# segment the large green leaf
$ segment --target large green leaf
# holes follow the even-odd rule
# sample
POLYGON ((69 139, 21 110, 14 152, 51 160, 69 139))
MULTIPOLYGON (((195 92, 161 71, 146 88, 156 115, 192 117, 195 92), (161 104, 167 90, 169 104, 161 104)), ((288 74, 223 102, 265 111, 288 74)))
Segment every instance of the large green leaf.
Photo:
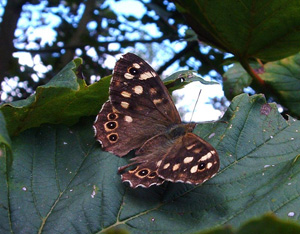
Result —
POLYGON ((287 2, 282 0, 263 0, 259 1, 247 0, 240 1, 232 0, 215 1, 211 0, 195 0, 191 1, 175 0, 176 5, 178 10, 183 13, 188 23, 197 34, 200 40, 237 56, 237 58, 245 60, 250 57, 254 57, 269 61, 283 58, 296 53, 300 50, 300 0, 292 0, 287 2))
POLYGON ((16 135, 26 129, 39 126, 43 123, 61 123, 69 125, 76 123, 81 116, 93 115, 97 113, 100 108, 102 103, 107 100, 108 94, 107 90, 110 82, 110 77, 106 77, 95 83, 93 85, 87 86, 84 80, 77 78, 76 74, 78 67, 83 63, 81 59, 78 58, 71 62, 48 83, 45 85, 38 87, 35 93, 27 99, 5 104, 1 106, 0 110, 2 111, 6 119, 8 131, 10 135, 16 135))
POLYGON ((118 227, 127 229, 133 233, 190 233, 223 224, 231 224, 236 227, 251 217, 271 211, 283 218, 299 220, 300 203, 299 199, 300 163, 297 157, 300 153, 300 122, 293 119, 286 121, 278 113, 275 104, 267 104, 261 95, 252 96, 242 95, 235 98, 225 115, 222 122, 198 125, 194 131, 215 146, 220 156, 221 168, 217 176, 201 186, 167 183, 158 187, 132 189, 122 183, 117 172, 118 167, 127 163, 128 158, 121 158, 102 151, 99 144, 94 141, 92 128, 93 118, 83 118, 76 125, 69 127, 62 125, 45 125, 27 130, 12 138, 13 162, 7 169, 1 167, 0 184, 7 184, 7 189, 1 193, 0 220, 2 230, 17 233, 93 233, 118 227))

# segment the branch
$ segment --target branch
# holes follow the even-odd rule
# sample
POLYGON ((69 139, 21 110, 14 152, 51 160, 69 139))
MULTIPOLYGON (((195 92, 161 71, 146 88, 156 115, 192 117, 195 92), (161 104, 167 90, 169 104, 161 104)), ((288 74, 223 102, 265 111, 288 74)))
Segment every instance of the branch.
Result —
MULTIPOLYGON (((85 31, 87 30, 86 27, 87 24, 91 18, 92 14, 91 13, 96 6, 96 0, 87 0, 85 3, 85 9, 77 27, 74 33, 67 44, 69 46, 73 46, 80 43, 81 42, 81 38, 85 31)), ((60 59, 60 61, 59 65, 61 68, 65 66, 68 62, 72 60, 74 56, 74 51, 68 50, 67 50, 65 54, 64 53, 60 59)))
POLYGON ((156 71, 158 72, 156 73, 160 74, 176 61, 179 59, 192 49, 196 46, 198 46, 198 41, 193 41, 189 43, 188 44, 183 50, 176 54, 175 55, 173 58, 168 61, 156 71))
POLYGON ((133 45, 136 43, 144 43, 144 44, 156 42, 161 42, 168 39, 171 40, 178 40, 181 38, 174 37, 172 38, 165 36, 163 37, 162 37, 150 40, 146 40, 142 39, 129 41, 129 40, 118 41, 118 40, 106 42, 101 42, 93 43, 97 45, 86 45, 88 44, 82 45, 83 44, 72 45, 61 47, 53 47, 45 49, 32 50, 20 49, 14 49, 14 52, 26 52, 34 54, 44 53, 48 53, 59 52, 63 49, 68 50, 74 50, 78 48, 83 49, 87 46, 92 46, 90 47, 97 46, 105 46, 105 47, 111 43, 117 43, 129 45, 133 45))
POLYGON ((21 0, 9 0, 11 1, 7 1, 7 4, 5 8, 4 14, 2 18, 2 21, 0 25, 0 55, 1 53, 0 60, 0 83, 4 78, 7 74, 7 70, 8 71, 10 67, 10 63, 12 62, 12 54, 14 50, 14 46, 13 42, 15 30, 22 10, 22 6, 28 1, 24 0, 20 1, 21 0))

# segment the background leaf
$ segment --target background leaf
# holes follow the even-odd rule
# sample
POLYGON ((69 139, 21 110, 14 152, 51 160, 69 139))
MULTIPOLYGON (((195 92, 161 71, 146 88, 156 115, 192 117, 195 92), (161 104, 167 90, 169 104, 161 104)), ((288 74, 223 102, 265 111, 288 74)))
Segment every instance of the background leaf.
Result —
POLYGON ((178 10, 183 13, 188 23, 197 34, 200 40, 211 45, 233 54, 238 58, 244 60, 250 57, 253 57, 268 61, 277 60, 296 53, 300 50, 300 36, 299 31, 300 13, 300 2, 296 0, 289 1, 287 5, 285 1, 277 0, 271 2, 267 0, 257 1, 248 0, 244 1, 237 1, 231 0, 214 2, 209 0, 186 1, 176 0, 175 2, 178 10))
POLYGON ((290 113, 296 116, 300 116, 300 91, 299 93, 300 87, 300 52, 294 56, 289 57, 278 61, 268 63, 264 65, 265 72, 261 74, 261 77, 272 90, 276 94, 275 96, 281 104, 288 108, 290 113))
MULTIPOLYGON (((256 86, 256 89, 263 90, 265 94, 268 98, 271 97, 277 101, 282 105, 288 109, 288 113, 290 113, 297 117, 300 116, 300 53, 297 54, 284 59, 272 62, 269 62, 263 65, 256 63, 252 63, 251 66, 259 75, 264 86, 260 87, 256 86)), ((230 99, 237 95, 242 93, 244 88, 248 87, 252 81, 252 78, 250 76, 240 64, 236 63, 224 74, 224 80, 223 85, 226 97, 230 99)))
POLYGON ((163 80, 166 87, 168 88, 169 92, 171 92, 175 90, 183 88, 186 85, 195 81, 199 81, 201 84, 208 85, 218 84, 219 86, 219 83, 214 81, 210 81, 204 80, 201 76, 197 75, 196 71, 190 71, 186 70, 188 71, 182 71, 176 72, 163 80))
POLYGON ((251 77, 239 63, 235 63, 232 67, 228 69, 228 71, 224 73, 223 78, 223 87, 225 94, 226 97, 231 100, 233 98, 237 95, 243 93, 243 89, 247 87, 251 84, 252 80, 252 78, 251 77))
POLYGON ((274 234, 279 233, 277 234, 284 233, 296 233, 300 232, 300 226, 297 224, 293 222, 286 221, 280 220, 273 215, 264 215, 266 216, 260 218, 254 219, 243 225, 236 233, 241 234, 263 233, 272 233, 274 234))
POLYGON ((300 227, 297 223, 276 218, 273 214, 267 214, 263 216, 258 218, 252 219, 249 221, 245 223, 237 230, 233 230, 233 228, 226 226, 213 229, 208 231, 203 231, 197 233, 199 234, 251 234, 255 233, 266 234, 271 234, 294 233, 299 233, 300 231, 300 227))
POLYGON ((88 86, 86 85, 84 80, 77 79, 76 72, 82 61, 81 59, 76 59, 71 62, 48 83, 46 85, 38 87, 35 94, 26 99, 2 105, 0 109, 3 113, 6 119, 8 131, 10 135, 16 135, 26 129, 39 126, 43 123, 61 123, 69 125, 76 123, 81 116, 95 115, 100 109, 101 105, 108 97, 108 89, 110 81, 110 76, 102 78, 100 81, 88 86))

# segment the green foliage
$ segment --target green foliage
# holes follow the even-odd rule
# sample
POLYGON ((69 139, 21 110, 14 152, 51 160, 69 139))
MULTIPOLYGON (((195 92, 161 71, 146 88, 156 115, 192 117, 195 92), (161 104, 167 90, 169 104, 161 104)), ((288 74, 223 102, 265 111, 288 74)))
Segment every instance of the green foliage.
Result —
MULTIPOLYGON (((289 113, 299 117, 300 115, 300 55, 299 53, 295 55, 284 59, 272 62, 267 63, 261 68, 257 63, 252 65, 252 68, 256 70, 259 75, 264 83, 265 87, 261 87, 267 97, 273 97, 280 103, 289 109, 289 113)), ((228 98, 232 98, 237 95, 243 93, 243 88, 246 88, 252 81, 252 79, 242 66, 237 63, 227 71, 224 76, 224 89, 225 93, 228 98)))
POLYGON ((184 15, 188 23, 195 32, 201 41, 234 55, 234 60, 240 62, 233 65, 223 76, 225 96, 230 100, 239 94, 243 93, 245 88, 249 86, 258 93, 263 92, 268 99, 276 100, 287 109, 287 113, 296 117, 300 117, 300 100, 299 96, 300 82, 299 56, 300 44, 300 35, 299 31, 300 19, 300 2, 296 0, 289 1, 289 4, 281 0, 276 0, 271 2, 267 0, 259 1, 248 0, 239 2, 233 0, 214 2, 216 1, 203 0, 187 1, 176 0, 175 2, 178 10, 184 15), (252 62, 254 58, 257 62, 252 62))
POLYGON ((38 87, 45 84, 76 56, 80 56, 84 61, 82 65, 87 84, 99 77, 103 77, 111 74, 111 68, 106 66, 106 58, 129 51, 142 55, 145 60, 150 61, 154 58, 165 69, 158 69, 160 74, 175 62, 188 69, 197 70, 198 74, 205 75, 217 66, 219 74, 215 75, 220 79, 224 69, 219 65, 223 60, 224 54, 211 49, 206 54, 199 51, 200 44, 195 40, 185 43, 183 32, 186 27, 183 17, 176 9, 175 5, 171 2, 154 0, 148 1, 136 1, 135 4, 140 5, 136 9, 145 9, 145 13, 137 11, 137 15, 131 14, 132 4, 128 4, 129 11, 123 14, 111 6, 125 2, 108 0, 102 1, 81 1, 67 0, 26 2, 22 1, 17 4, 12 0, 9 4, 0 6, 4 15, 0 24, 0 31, 5 33, 0 33, 0 52, 2 52, 0 67, 0 81, 7 86, 11 84, 10 80, 18 82, 17 86, 4 90, 8 97, 5 102, 26 98, 38 87), (49 29, 49 38, 37 33, 49 29), (17 59, 26 55, 28 59, 25 64, 17 59), (196 63, 185 63, 191 58, 195 59, 196 63), (23 22, 13 26, 12 22, 23 22), (199 69, 199 60, 201 60, 201 69, 199 69), (175 53, 178 57, 173 60, 175 53), (177 49, 173 50, 176 45, 177 49))
POLYGON ((240 59, 247 59, 253 57, 268 61, 278 60, 296 53, 300 50, 300 36, 299 31, 294 29, 299 29, 300 15, 300 2, 297 0, 292 0, 286 5, 286 1, 278 0, 270 2, 268 0, 256 1, 249 0, 238 2, 234 0, 220 1, 217 2, 208 0, 196 0, 187 2, 182 0, 175 0, 176 5, 178 10, 185 15, 187 22, 197 34, 200 40, 211 45, 233 54, 240 59))
POLYGON ((278 219, 278 218, 271 214, 267 214, 259 218, 252 219, 246 223, 242 225, 239 229, 235 231, 230 227, 226 226, 221 228, 216 228, 212 230, 199 232, 196 234, 251 234, 255 233, 264 234, 287 234, 298 233, 300 232, 300 228, 299 224, 292 222, 278 219))
POLYGON ((225 96, 231 100, 232 99, 236 96, 242 93, 243 93, 243 89, 248 87, 251 84, 252 80, 251 76, 247 73, 239 63, 235 63, 223 76, 223 87, 225 94, 225 96))
POLYGON ((175 90, 183 88, 186 85, 192 82, 197 81, 205 85, 207 85, 220 84, 214 81, 207 81, 205 80, 201 77, 197 75, 195 71, 178 71, 180 72, 176 72, 165 79, 164 78, 164 83, 170 92, 171 92, 175 90))
MULTIPOLYGON (((178 183, 167 183, 157 187, 132 189, 122 183, 117 171, 118 167, 127 164, 129 157, 120 158, 107 152, 102 151, 100 145, 94 140, 92 125, 95 116, 90 116, 94 104, 98 102, 98 110, 105 99, 103 92, 107 93, 107 87, 96 86, 103 94, 99 94, 89 85, 82 94, 81 99, 90 101, 77 101, 76 108, 69 108, 68 112, 62 112, 61 103, 69 102, 70 96, 74 98, 74 92, 81 92, 81 81, 76 90, 72 89, 76 80, 70 82, 75 67, 73 62, 48 86, 53 90, 44 94, 44 100, 60 99, 48 106, 48 115, 44 115, 45 109, 28 100, 21 106, 13 103, 9 108, 14 109, 0 118, 1 127, 13 117, 16 126, 21 126, 24 122, 23 118, 16 118, 23 108, 37 114, 28 116, 28 122, 38 122, 33 125, 29 125, 21 131, 10 131, 10 140, 4 126, 0 130, 1 149, 0 160, 0 228, 1 232, 28 233, 73 233, 104 232, 116 230, 121 232, 125 229, 132 233, 191 233, 222 225, 230 225, 237 227, 254 216, 258 216, 271 211, 281 218, 299 220, 299 192, 300 162, 298 158, 300 153, 300 122, 294 119, 285 120, 279 115, 275 104, 268 104, 262 95, 249 96, 245 94, 235 97, 221 122, 197 125, 194 132, 208 141, 217 149, 222 165, 217 176, 200 186, 195 186, 178 183), (67 113, 77 116, 71 121, 62 121, 67 113), (66 86, 65 94, 60 96, 66 86), (61 119, 52 117, 62 115, 61 119), (69 82, 63 82, 64 77, 69 82)), ((7 123, 8 130, 13 128, 7 123)))
POLYGON ((277 101, 289 109, 289 112, 294 115, 300 117, 300 52, 294 56, 289 57, 278 61, 266 63, 264 67, 265 71, 260 75, 268 87, 270 87, 275 95, 277 101))
POLYGON ((76 71, 81 63, 81 59, 76 59, 68 64, 65 68, 54 77, 48 84, 38 87, 35 93, 27 99, 5 104, 1 107, 1 111, 6 118, 8 132, 12 135, 16 135, 26 129, 39 126, 43 123, 62 123, 68 125, 76 123, 81 116, 95 115, 99 110, 101 106, 101 102, 107 101, 108 93, 108 89, 110 81, 110 77, 101 78, 101 81, 94 83, 93 85, 87 86, 84 80, 77 78, 76 71), (89 106, 85 104, 89 102, 89 106))

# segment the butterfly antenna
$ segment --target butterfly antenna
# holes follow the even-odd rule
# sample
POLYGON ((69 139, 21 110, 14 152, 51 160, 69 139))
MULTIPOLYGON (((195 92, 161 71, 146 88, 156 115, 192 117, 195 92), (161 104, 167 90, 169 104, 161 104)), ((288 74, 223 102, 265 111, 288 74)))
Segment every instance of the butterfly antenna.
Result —
POLYGON ((199 99, 202 89, 199 90, 201 91, 199 91, 197 99, 192 112, 191 118, 189 122, 191 123, 192 121, 193 116, 198 102, 199 100, 199 99))

